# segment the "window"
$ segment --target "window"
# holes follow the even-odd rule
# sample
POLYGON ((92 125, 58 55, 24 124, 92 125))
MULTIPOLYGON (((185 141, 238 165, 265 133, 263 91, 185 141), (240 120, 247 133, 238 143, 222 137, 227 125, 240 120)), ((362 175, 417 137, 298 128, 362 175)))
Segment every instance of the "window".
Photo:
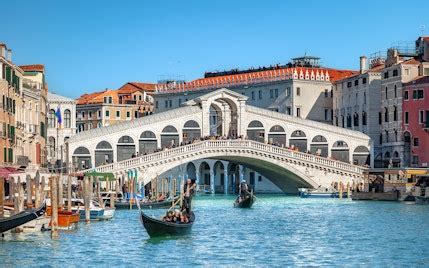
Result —
POLYGON ((351 127, 352 125, 352 119, 350 114, 348 114, 347 117, 347 127, 351 127))
POLYGON ((408 69, 404 69, 404 71, 405 75, 409 75, 410 74, 410 70, 408 69))
POLYGON ((398 107, 394 106, 394 111, 393 118, 394 116, 393 121, 397 121, 397 108, 398 107))
POLYGON ((383 143, 382 134, 380 134, 379 139, 379 143, 382 144, 383 143))
POLYGON ((286 110, 287 114, 290 115, 291 115, 291 107, 287 107, 286 110))
MULTIPOLYGON (((275 91, 275 97, 278 97, 278 89, 273 90, 275 91)), ((289 95, 290 93, 290 87, 289 89, 289 95)))
POLYGON ((363 77, 365 78, 362 78, 362 84, 366 84, 367 82, 367 78, 363 77))
POLYGON ((105 111, 105 116, 108 117, 110 117, 110 111, 108 110, 105 111))
POLYGON ((389 142, 389 134, 387 130, 385 130, 385 134, 386 140, 385 138, 386 142, 389 142))
POLYGON ((385 91, 385 98, 388 99, 388 89, 386 86, 385 91))
POLYGON ((118 109, 116 112, 116 118, 120 118, 120 112, 118 109))
POLYGON ((171 109, 172 105, 172 100, 169 100, 169 106, 171 109))
POLYGON ((139 118, 138 113, 138 111, 134 111, 134 118, 139 118))
POLYGON ((85 112, 83 111, 81 112, 82 116, 82 119, 85 119, 85 112))
POLYGON ((408 100, 409 98, 409 93, 407 89, 405 92, 404 90, 404 100, 408 100))
POLYGON ((417 155, 413 155, 412 158, 412 164, 414 165, 418 165, 419 163, 419 156, 417 155))
POLYGON ((367 102, 366 96, 366 92, 363 92, 363 101, 365 105, 367 102))
POLYGON ((424 99, 424 91, 422 90, 418 90, 417 93, 418 91, 417 96, 418 94, 418 99, 424 99))
POLYGON ((107 97, 102 98, 104 99, 104 103, 108 103, 107 98, 107 97))
POLYGON ((395 138, 396 143, 398 140, 398 132, 396 129, 394 132, 395 138))
POLYGON ((385 122, 389 122, 389 116, 388 109, 386 106, 384 109, 385 118, 385 122))
POLYGON ((92 129, 92 123, 88 123, 88 130, 92 129))
POLYGON ((135 95, 133 95, 133 99, 136 100, 137 100, 137 96, 135 95))
POLYGON ((300 87, 297 87, 296 94, 298 96, 300 96, 300 87))
POLYGON ((354 86, 358 86, 359 82, 359 80, 355 80, 354 82, 354 86))
POLYGON ((109 97, 109 103, 112 103, 112 97, 109 97))
POLYGON ((259 99, 262 99, 262 90, 260 90, 259 89, 258 94, 259 99))
POLYGON ((139 95, 139 101, 143 100, 142 99, 142 95, 139 95))
POLYGON ((130 111, 126 111, 126 117, 129 118, 130 118, 130 111))
POLYGON ((88 118, 91 119, 92 119, 92 111, 89 111, 89 115, 88 118))
POLYGON ((424 111, 420 110, 422 111, 419 111, 419 123, 424 123, 424 111))
POLYGON ((274 93, 273 89, 270 89, 270 98, 274 98, 274 93))
POLYGON ((352 86, 352 82, 350 81, 351 82, 347 82, 347 88, 351 88, 352 86))
POLYGON ((156 109, 158 109, 159 105, 158 106, 158 101, 156 101, 155 104, 156 109))
POLYGON ((298 108, 300 107, 296 108, 296 115, 297 117, 301 117, 300 112, 300 108, 298 108))
POLYGON ((258 176, 258 181, 261 182, 262 180, 262 176, 258 176))
POLYGON ((387 70, 384 74, 384 79, 390 78, 389 77, 389 73, 387 70))
POLYGON ((252 100, 255 100, 255 92, 253 90, 251 96, 252 96, 252 100))
POLYGON ((398 76, 398 69, 394 69, 392 75, 394 77, 398 76))
POLYGON ((56 125, 55 118, 55 112, 52 108, 49 112, 48 117, 48 127, 53 128, 55 128, 55 123, 56 125))
POLYGON ((180 97, 178 100, 178 106, 180 106, 182 102, 182 99, 180 97))
POLYGON ((394 85, 394 97, 397 98, 397 87, 398 86, 394 85))
POLYGON ((328 113, 329 113, 328 109, 324 109, 325 122, 326 121, 328 121, 328 113))
POLYGON ((357 126, 359 126, 359 115, 360 114, 356 113, 355 112, 353 120, 354 122, 353 121, 354 124, 352 125, 357 126))
POLYGON ((71 115, 70 110, 66 109, 64 112, 64 127, 66 128, 70 128, 71 126, 71 115))
POLYGON ((330 97, 333 98, 333 90, 331 89, 330 93, 330 97))
POLYGON ((418 147, 419 145, 419 138, 418 137, 414 137, 413 140, 413 146, 418 147))
POLYGON ((98 110, 97 112, 98 118, 101 118, 101 110, 98 110))
POLYGON ((325 89, 324 94, 325 98, 328 98, 329 96, 328 89, 325 89))
POLYGON ((165 108, 168 108, 168 100, 165 100, 165 108))
POLYGON ((405 124, 409 124, 409 112, 405 112, 404 114, 404 118, 405 124))
POLYGON ((368 113, 364 112, 362 114, 362 125, 366 126, 367 124, 367 114, 368 113))

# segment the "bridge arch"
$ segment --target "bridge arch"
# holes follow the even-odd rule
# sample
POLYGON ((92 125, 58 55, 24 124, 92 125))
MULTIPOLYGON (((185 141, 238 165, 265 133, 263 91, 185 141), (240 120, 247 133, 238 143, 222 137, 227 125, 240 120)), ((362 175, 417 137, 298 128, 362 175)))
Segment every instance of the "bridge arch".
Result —
POLYGON ((355 148, 353 152, 353 164, 362 165, 370 165, 370 152, 368 148, 364 146, 359 146, 355 148))
POLYGON ((286 145, 286 134, 285 130, 282 126, 278 125, 275 125, 271 127, 268 134, 268 142, 275 145, 283 147, 287 146, 286 145))
POLYGON ((336 160, 337 160, 348 163, 350 162, 350 156, 349 158, 350 152, 348 145, 345 141, 339 140, 341 141, 336 141, 333 145, 331 151, 331 156, 336 160))
POLYGON ((167 126, 163 128, 161 135, 161 148, 167 148, 180 145, 179 144, 179 134, 177 130, 174 126, 170 125, 167 125, 167 126))
POLYGON ((142 154, 147 154, 152 153, 156 151, 158 147, 158 142, 155 133, 149 130, 142 132, 139 139, 139 153, 142 154))
POLYGON ((129 159, 136 155, 135 145, 134 142, 133 138, 127 135, 123 135, 125 136, 120 137, 117 144, 117 161, 121 161, 124 160, 129 159))
POLYGON ((260 142, 264 142, 265 140, 265 130, 263 125, 260 121, 256 120, 252 120, 248 125, 247 130, 247 138, 250 140, 258 141, 260 142))
POLYGON ((199 123, 194 120, 189 120, 184 124, 182 132, 183 138, 183 142, 186 142, 191 141, 195 139, 199 139, 201 136, 201 129, 199 123))
POLYGON ((90 151, 85 147, 84 146, 80 146, 73 151, 72 160, 74 168, 75 167, 79 170, 83 170, 85 169, 92 168, 92 164, 90 151))
POLYGON ((214 180, 213 184, 214 192, 224 192, 225 172, 226 168, 227 168, 223 163, 223 162, 219 160, 215 162, 213 166, 214 180))
POLYGON ((307 140, 305 132, 301 130, 296 130, 294 131, 293 131, 289 140, 289 146, 293 148, 294 149, 298 149, 298 151, 303 152, 307 152, 307 140))
POLYGON ((97 144, 95 151, 95 165, 96 167, 102 165, 110 163, 113 163, 114 159, 113 160, 113 155, 114 155, 112 146, 109 142, 105 141, 102 141, 97 144))
POLYGON ((206 161, 202 161, 200 164, 199 169, 200 178, 199 179, 199 183, 205 187, 203 188, 208 188, 211 184, 211 180, 212 170, 210 166, 206 161))
POLYGON ((322 135, 317 135, 312 139, 312 143, 310 145, 310 152, 313 154, 320 155, 318 156, 328 157, 329 151, 328 146, 328 142, 326 138, 322 135))

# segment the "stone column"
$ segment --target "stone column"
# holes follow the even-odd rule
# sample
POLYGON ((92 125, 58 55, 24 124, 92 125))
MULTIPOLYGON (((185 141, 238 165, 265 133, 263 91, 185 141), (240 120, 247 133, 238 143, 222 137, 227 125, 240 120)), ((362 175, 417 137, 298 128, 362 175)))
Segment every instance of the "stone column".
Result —
POLYGON ((214 194, 215 186, 215 177, 213 169, 211 169, 210 172, 210 190, 212 194, 214 194))
POLYGON ((224 193, 227 194, 228 194, 228 170, 226 169, 224 169, 224 193))
POLYGON ((255 177, 254 188, 254 192, 256 192, 258 181, 260 174, 255 171, 255 177))
POLYGON ((247 127, 245 123, 245 100, 240 100, 239 102, 239 106, 237 110, 237 134, 238 136, 243 135, 243 137, 245 137, 247 133, 246 132, 246 127, 247 127))
POLYGON ((201 104, 202 106, 202 133, 201 133, 203 137, 206 136, 210 135, 210 106, 207 100, 203 100, 201 104))
POLYGON ((231 116, 231 112, 230 108, 228 104, 223 104, 223 110, 222 114, 223 120, 222 124, 223 130, 222 128, 223 133, 222 134, 226 136, 228 136, 230 131, 231 116))
POLYGON ((245 171, 245 167, 243 165, 239 165, 239 170, 240 182, 240 184, 242 180, 245 180, 245 173, 244 175, 245 171))
POLYGON ((235 194, 236 188, 235 189, 236 181, 236 175, 235 172, 232 176, 232 190, 233 194, 235 194))

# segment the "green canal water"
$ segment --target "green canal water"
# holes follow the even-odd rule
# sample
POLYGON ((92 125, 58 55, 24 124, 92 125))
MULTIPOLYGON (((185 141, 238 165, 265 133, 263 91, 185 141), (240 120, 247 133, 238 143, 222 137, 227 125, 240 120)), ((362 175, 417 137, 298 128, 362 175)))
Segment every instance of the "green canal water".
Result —
MULTIPOLYGON (((297 197, 261 195, 252 209, 234 209, 232 204, 234 197, 220 196, 199 196, 194 199, 194 209, 197 219, 190 236, 177 238, 150 239, 140 221, 138 211, 117 211, 114 219, 106 222, 93 222, 89 225, 81 223, 76 231, 61 232, 59 240, 51 240, 49 233, 7 235, 0 243, 0 267, 19 266, 71 266, 75 267, 94 266, 188 266, 223 265, 290 266, 294 265, 311 266, 429 266, 429 206, 424 206, 391 202, 354 202, 349 200, 327 199, 301 199, 297 197)), ((157 215, 161 211, 152 211, 157 215)))

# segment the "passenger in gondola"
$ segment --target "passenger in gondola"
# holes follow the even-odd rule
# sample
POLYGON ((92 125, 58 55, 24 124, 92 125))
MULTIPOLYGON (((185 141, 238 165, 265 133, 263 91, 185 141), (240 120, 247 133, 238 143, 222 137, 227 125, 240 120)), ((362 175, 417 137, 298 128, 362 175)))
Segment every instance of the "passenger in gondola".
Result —
POLYGON ((166 199, 165 196, 161 193, 159 193, 157 200, 157 202, 161 202, 165 200, 166 199))
POLYGON ((162 219, 162 221, 168 222, 172 222, 173 221, 174 213, 173 211, 169 210, 169 212, 168 210, 166 214, 162 219))
POLYGON ((181 214, 180 219, 180 223, 189 223, 189 220, 185 211, 184 210, 181 214))

